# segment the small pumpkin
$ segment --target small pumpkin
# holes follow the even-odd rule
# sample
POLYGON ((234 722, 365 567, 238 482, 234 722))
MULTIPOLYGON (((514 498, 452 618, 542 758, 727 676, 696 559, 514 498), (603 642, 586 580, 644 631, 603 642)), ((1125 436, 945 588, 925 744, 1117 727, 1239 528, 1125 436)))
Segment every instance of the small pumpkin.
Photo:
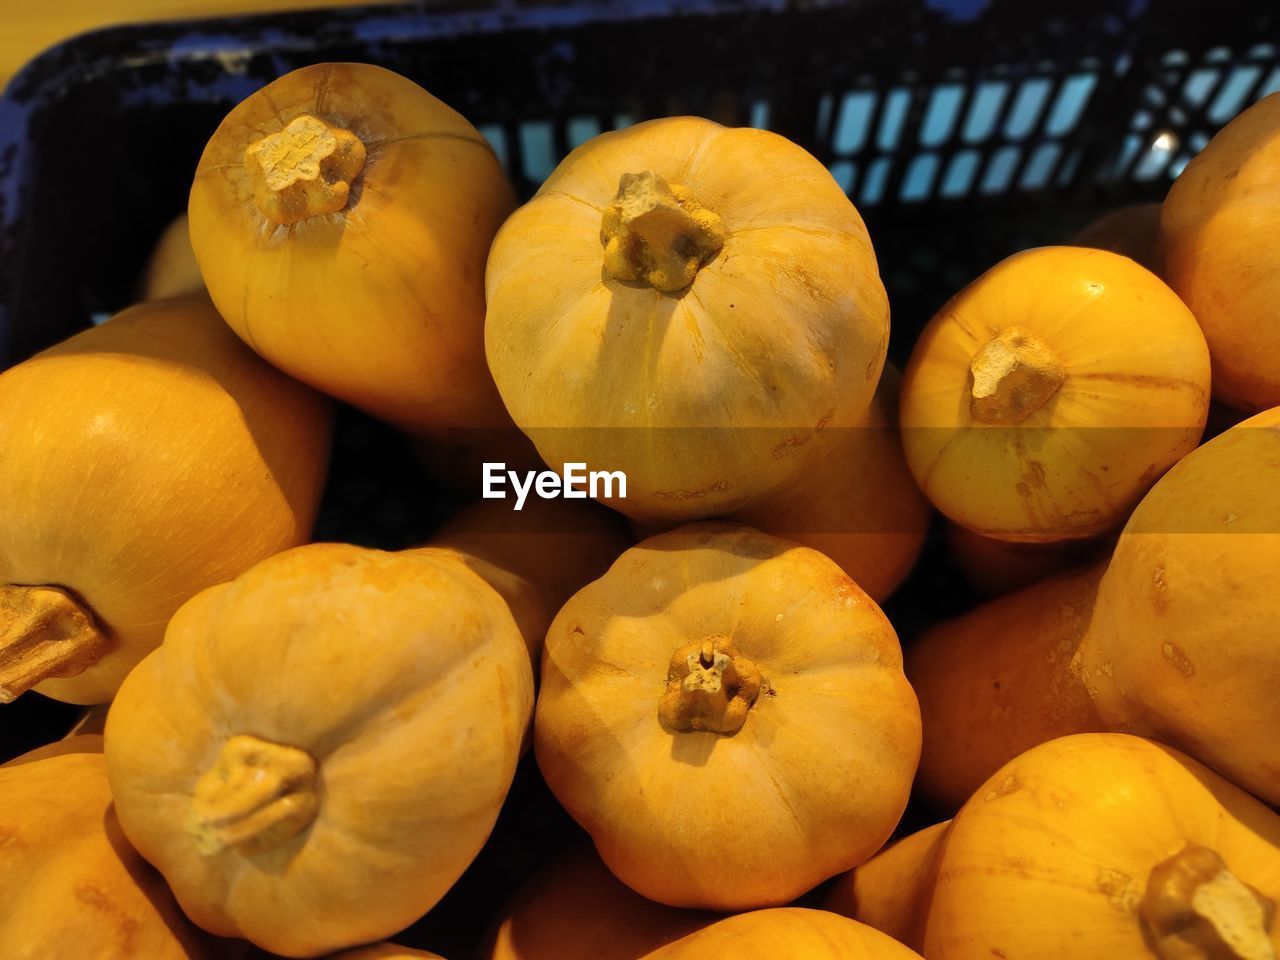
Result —
POLYGON ((491 239, 515 201, 496 157, 484 137, 458 113, 403 76, 370 64, 324 63, 297 69, 249 96, 229 113, 208 142, 196 172, 189 199, 190 237, 209 293, 231 327, 269 361, 297 378, 412 432, 440 433, 448 428, 510 425, 485 366, 483 347, 483 270, 491 239))
POLYGON ((514 513, 509 503, 493 500, 476 502, 460 509, 431 537, 430 546, 453 551, 506 600, 526 642, 536 671, 545 635, 556 613, 575 591, 600 576, 633 541, 619 517, 598 505, 538 498, 529 500, 521 511, 514 513))
POLYGON ((1160 274, 1161 262, 1159 243, 1162 203, 1155 202, 1127 205, 1102 215, 1079 230, 1070 240, 1070 245, 1105 250, 1128 257, 1154 273, 1160 274))
POLYGON ((189 924, 161 879, 124 840, 112 808, 100 736, 85 736, 53 744, 0 766, 0 954, 7 960, 48 960, 52 958, 91 957, 115 960, 212 960, 244 955, 235 943, 216 943, 189 924))
POLYGON ((895 841, 867 861, 837 880, 822 902, 825 909, 849 917, 876 929, 918 952, 922 951, 929 908, 951 820, 928 827, 895 841))
POLYGON ((943 526, 943 536, 950 565, 984 598, 992 598, 1020 590, 1080 565, 1113 548, 1113 538, 1035 543, 1014 542, 982 536, 948 520, 943 526))
POLYGON ((138 305, 0 374, 0 486, 6 499, 0 515, 0 702, 33 688, 58 700, 90 704, 109 700, 129 669, 160 642, 165 624, 179 605, 207 586, 228 580, 258 561, 309 538, 327 467, 331 416, 323 398, 266 365, 232 334, 206 299, 179 299, 138 305))
POLYGON ((424 549, 393 554, 345 545, 317 543, 270 557, 233 581, 200 593, 175 614, 162 646, 131 672, 110 709, 106 728, 107 760, 121 825, 138 850, 163 873, 187 915, 210 932, 243 938, 285 957, 312 956, 390 936, 430 909, 458 878, 486 840, 513 777, 534 695, 528 654, 506 604, 491 587, 446 552, 424 549))
POLYGON ((928 918, 924 954, 932 960, 990 960, 994 957, 1076 960, 1081 957, 1242 960, 1270 960, 1280 947, 1275 908, 1280 896, 1280 816, 1191 759, 1157 743, 1122 734, 1085 734, 1054 740, 1026 752, 993 775, 959 813, 949 831, 928 918))
POLYGON ((1164 477, 1133 512, 1099 587, 1094 615, 1080 646, 1080 667, 1101 716, 1113 728, 1150 736, 1182 749, 1271 804, 1280 804, 1280 650, 1276 642, 1280 605, 1274 574, 1280 559, 1280 407, 1233 426, 1191 454, 1164 477))
POLYGON ((1073 662, 1090 622, 1105 562, 1067 573, 988 603, 960 617, 933 626, 909 645, 906 655, 906 673, 919 698, 925 737, 916 788, 942 809, 956 811, 990 775, 1023 751, 1058 736, 1107 730, 1073 662))
POLYGON ((875 602, 883 602, 911 572, 923 546, 932 513, 930 504, 919 491, 905 463, 897 421, 899 374, 887 364, 872 404, 861 425, 844 430, 834 450, 792 486, 729 518, 812 548, 832 558, 875 602))
POLYGON ((628 495, 609 504, 636 519, 678 521, 729 513, 799 478, 839 442, 840 428, 856 426, 869 406, 885 355, 889 326, 888 304, 868 234, 857 211, 822 163, 778 134, 752 129, 730 129, 697 117, 658 119, 596 137, 574 150, 551 174, 533 199, 510 217, 496 237, 488 262, 485 337, 489 365, 509 412, 549 465, 583 461, 589 469, 625 472, 628 495))
POLYGON ((535 755, 548 785, 567 810, 591 835, 604 862, 623 882, 648 898, 676 906, 737 910, 788 902, 826 878, 855 866, 883 845, 903 812, 918 757, 920 732, 917 702, 902 674, 898 639, 884 614, 848 576, 822 554, 739 525, 703 522, 651 538, 624 553, 603 577, 579 591, 560 611, 547 635, 535 725, 535 755))
POLYGON ((184 213, 174 219, 161 234, 150 256, 140 284, 139 300, 146 301, 203 293, 205 289, 203 280, 190 242, 188 216, 184 213))
POLYGON ((1253 412, 1280 404, 1280 255, 1274 237, 1280 226, 1280 93, 1273 93, 1241 113, 1221 130, 1178 176, 1163 205, 1160 231, 1165 250, 1163 271, 1169 283, 1195 314, 1208 340, 1213 364, 1213 395, 1230 406, 1253 412))
POLYGON ((1091 537, 1121 525, 1139 498, 1162 473, 1197 444, 1205 424, 1209 399, 1209 360, 1204 338, 1191 313, 1158 278, 1127 258, 1104 251, 1070 247, 1045 247, 1017 253, 990 270, 946 304, 922 332, 903 378, 901 417, 907 463, 926 495, 950 519, 981 535, 1007 540, 1038 542, 1091 537))
POLYGON ((648 955, 644 960, 721 960, 732 957, 736 960, 914 960, 921 960, 918 954, 873 928, 836 914, 820 910, 787 907, 754 911, 730 917, 712 924, 648 955))
POLYGON ((481 954, 482 960, 639 960, 657 949, 718 919, 718 914, 667 907, 644 898, 617 880, 591 849, 585 847, 562 855, 530 878, 501 913, 498 926, 481 954))

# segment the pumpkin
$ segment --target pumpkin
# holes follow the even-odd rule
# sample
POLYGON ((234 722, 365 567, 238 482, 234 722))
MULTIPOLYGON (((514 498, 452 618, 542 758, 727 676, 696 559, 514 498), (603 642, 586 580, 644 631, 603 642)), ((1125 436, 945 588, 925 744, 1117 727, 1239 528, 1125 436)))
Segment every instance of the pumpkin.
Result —
POLYGON ((1191 313, 1159 279, 1129 259, 1104 251, 1046 246, 1008 257, 958 294, 930 321, 916 345, 903 379, 901 418, 907 462, 925 493, 948 518, 985 537, 1034 542, 1086 538, 1120 525, 1149 485, 1198 442, 1206 420, 1209 397, 1209 359, 1202 335, 1191 313))
POLYGON ((211 297, 233 329, 269 361, 299 379, 408 430, 439 433, 448 428, 510 425, 485 366, 483 347, 483 271, 490 240, 515 201, 495 155, 485 139, 462 116, 404 77, 369 64, 325 63, 294 70, 251 95, 228 114, 208 142, 195 174, 188 205, 192 246, 211 297))
POLYGON ((1128 205, 1104 214, 1080 229, 1070 240, 1070 245, 1110 251, 1130 258, 1154 273, 1160 273, 1159 231, 1162 203, 1155 202, 1128 205))
POLYGON ((578 147, 553 171, 533 199, 510 217, 496 237, 488 262, 485 335, 488 363, 511 416, 553 468, 579 461, 592 470, 625 472, 627 495, 607 502, 637 519, 679 521, 729 513, 799 478, 839 442, 840 428, 856 426, 870 404, 887 348, 889 308, 868 234, 857 211, 823 165, 795 144, 765 130, 725 128, 702 118, 659 119, 601 135, 578 147))
POLYGON ((1099 587, 1093 619, 1080 647, 1081 670, 1102 718, 1114 729, 1150 736, 1182 749, 1268 802, 1280 805, 1280 697, 1280 650, 1276 643, 1280 608, 1274 573, 1280 566, 1280 412, 1280 407, 1257 415, 1213 439, 1183 460, 1147 495, 1129 520, 1099 587))
POLYGON ((958 809, 991 774, 1023 751, 1060 735, 1107 730, 1072 663, 1089 623, 1104 564, 1097 564, 1050 579, 993 601, 927 630, 906 649, 906 671, 920 702, 925 737, 916 788, 943 810, 958 809))
POLYGON ((535 724, 535 753, 545 780, 567 811, 590 833, 604 862, 623 882, 646 897, 669 905, 737 910, 783 903, 867 858, 887 840, 904 809, 918 757, 920 732, 918 706, 902 672, 897 636, 880 610, 842 570, 822 554, 739 525, 703 522, 651 538, 624 553, 603 577, 579 591, 558 614, 547 635, 535 724))
POLYGON ((110 710, 106 727, 107 761, 120 821, 131 843, 164 874, 186 914, 208 931, 241 937, 284 956, 312 956, 390 936, 430 909, 461 874, 486 840, 511 782, 533 701, 532 678, 527 651, 504 601, 488 584, 447 554, 426 549, 394 554, 346 545, 321 544, 295 548, 262 562, 235 580, 197 595, 174 615, 163 644, 128 676, 110 710))
POLYGON ((820 551, 835 561, 874 601, 883 602, 910 573, 922 549, 932 513, 930 505, 917 488, 904 460, 897 424, 899 374, 887 365, 869 411, 860 426, 841 431, 839 443, 812 471, 791 486, 730 518, 820 551))
POLYGON ((207 300, 181 299, 139 305, 0 374, 0 484, 5 502, 0 514, 0 702, 30 689, 72 703, 108 701, 129 669, 160 642, 166 622, 181 604, 205 587, 233 578, 259 560, 308 539, 326 471, 330 430, 328 405, 317 395, 269 367, 234 338, 207 300))
POLYGON ((1057 739, 1028 751, 996 772, 961 810, 949 831, 928 918, 924 954, 931 960, 989 960, 993 957, 1075 960, 1082 958, 1157 958, 1161 960, 1269 960, 1277 955, 1280 933, 1273 914, 1280 895, 1280 816, 1183 754, 1146 740, 1122 734, 1086 734, 1057 739))
POLYGON ((0 767, 0 954, 7 960, 48 960, 52 958, 90 957, 114 960, 209 960, 243 955, 235 943, 217 944, 187 923, 162 880, 124 840, 112 809, 100 736, 81 736, 36 750, 0 767))
POLYGON ((573 850, 561 856, 529 878, 501 913, 498 926, 481 953, 482 960, 639 960, 650 952, 718 919, 716 914, 667 907, 642 897, 616 879, 590 848, 573 850))
POLYGON ((950 566, 958 572, 981 597, 991 598, 1016 591, 1066 571, 1113 547, 1112 538, 1034 543, 1015 542, 984 537, 948 520, 943 526, 943 537, 950 566))
POLYGON ((825 909, 859 921, 884 933, 918 952, 922 950, 930 903, 951 820, 928 827, 895 841, 870 859, 839 879, 828 892, 822 904, 825 909))
POLYGON ((1280 226, 1280 94, 1273 93, 1237 116, 1188 164, 1173 185, 1163 205, 1160 229, 1164 249, 1164 276, 1195 315, 1208 339, 1213 365, 1214 396, 1231 406, 1252 412, 1280 404, 1280 255, 1273 237, 1280 226))
POLYGON ((203 293, 205 288, 189 237, 188 216, 184 213, 173 220, 161 234, 151 254, 140 284, 140 300, 147 301, 203 293))
POLYGON ((730 917, 708 926, 648 955, 644 960, 721 960, 732 957, 736 960, 913 960, 920 960, 918 954, 871 927, 827 911, 789 907, 761 910, 730 917))
POLYGON ((520 512, 514 512, 508 503, 490 500, 473 503, 456 512, 431 538, 431 546, 452 551, 506 600, 525 640, 535 669, 540 661, 543 642, 553 617, 573 593, 605 572, 609 566, 633 541, 618 517, 597 505, 531 498, 520 512))

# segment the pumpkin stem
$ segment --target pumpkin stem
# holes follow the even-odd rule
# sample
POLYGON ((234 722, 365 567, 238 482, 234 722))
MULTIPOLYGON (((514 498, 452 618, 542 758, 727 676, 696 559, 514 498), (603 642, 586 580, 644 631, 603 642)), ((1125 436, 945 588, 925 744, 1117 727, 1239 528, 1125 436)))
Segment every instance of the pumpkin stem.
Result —
POLYGON ((1048 402, 1065 380, 1065 371, 1054 355, 1044 343, 1019 327, 1008 327, 1000 331, 975 354, 970 363, 972 385, 970 407, 972 417, 982 423, 1010 426, 1019 423, 1048 402))
POLYGON ((0 585, 0 703, 8 703, 45 679, 71 677, 79 674, 99 660, 109 647, 109 639, 95 624, 91 615, 65 591, 57 587, 0 585))
POLYGON ((603 216, 601 232, 605 274, 619 280, 646 283, 662 293, 673 294, 683 290, 692 283, 699 269, 720 251, 726 239, 724 224, 719 215, 703 208, 681 185, 671 184, 650 171, 622 175, 616 197, 603 216))
POLYGON ((1139 909, 1140 921, 1156 955, 1163 960, 1276 960, 1277 954, 1268 931, 1275 917, 1275 904, 1232 874, 1218 853, 1206 847, 1190 845, 1153 868, 1139 909))
POLYGON ((211 857, 231 847, 248 854, 259 853, 284 843, 307 828, 318 814, 318 767, 312 755, 298 748, 268 741, 252 735, 239 734, 228 738, 215 763, 196 783, 188 830, 201 854, 211 857))
POLYGON ((754 663, 740 656, 730 641, 722 637, 713 637, 676 649, 670 665, 666 691, 659 704, 659 719, 667 728, 679 732, 708 731, 729 735, 741 728, 761 689, 761 675, 754 663))
POLYGON ((355 134, 305 113, 291 121, 284 130, 255 141, 244 152, 244 165, 254 185, 256 205, 266 218, 276 224, 288 225, 319 215, 341 212, 347 204, 352 183, 364 167, 366 156, 364 144, 355 134))

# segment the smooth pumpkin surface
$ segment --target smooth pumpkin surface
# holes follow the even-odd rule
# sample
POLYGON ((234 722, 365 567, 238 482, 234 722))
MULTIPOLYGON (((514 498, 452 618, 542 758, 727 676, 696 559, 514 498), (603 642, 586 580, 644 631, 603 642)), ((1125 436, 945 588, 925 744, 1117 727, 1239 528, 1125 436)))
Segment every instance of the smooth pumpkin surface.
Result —
POLYGON ((520 512, 513 511, 509 502, 488 500, 469 504, 453 515, 431 538, 431 546, 455 551, 466 564, 490 584, 506 600, 526 642, 536 672, 545 636, 554 616, 574 592, 604 573, 615 559, 634 541, 618 516, 598 505, 557 499, 530 498, 520 512))
POLYGON ((1030 750, 998 771, 957 814, 948 836, 929 915, 924 954, 931 960, 989 960, 993 957, 1075 960, 1083 957, 1176 960, 1271 960, 1280 944, 1273 908, 1280 897, 1280 816, 1191 759, 1153 742, 1121 734, 1087 734, 1058 739, 1030 750))
POLYGON ((1147 495, 1129 520, 1099 588, 1095 613, 1080 650, 1083 671, 1102 717, 1114 728, 1151 736, 1182 749, 1268 802, 1280 804, 1280 666, 1277 626, 1280 621, 1280 597, 1273 574, 1280 564, 1280 412, 1280 407, 1257 415, 1217 436, 1183 460, 1147 495))
POLYGON ((615 878, 592 849, 571 850, 532 876, 502 911, 496 931, 479 955, 485 960, 640 960, 652 951, 718 919, 719 914, 668 907, 642 897, 615 878))
POLYGON ((920 732, 917 702, 903 675, 897 636, 881 611, 834 562, 814 551, 739 525, 704 522, 652 538, 625 552, 603 577, 579 591, 560 612, 547 635, 535 725, 535 752, 546 782, 570 814, 590 833, 603 860, 623 882, 648 898, 673 905, 730 910, 784 903, 871 855, 888 838, 903 811, 918 758, 920 732))
POLYGON ((1070 245, 1105 250, 1128 257, 1158 275, 1161 268, 1161 254, 1159 241, 1162 204, 1156 202, 1127 205, 1104 214, 1080 229, 1070 240, 1070 245))
POLYGON ((948 520, 944 525, 943 534, 949 563, 981 597, 992 598, 1014 592, 1066 571, 1104 553, 1108 553, 1113 546, 1113 538, 1035 543, 1015 542, 984 537, 948 520))
POLYGON ((203 588, 231 579, 258 561, 309 538, 327 467, 331 417, 323 398, 271 368, 234 337, 206 299, 180 299, 138 305, 0 374, 0 600, 0 701, 29 689, 76 704, 108 701, 129 669, 161 641, 166 622, 179 606, 203 588))
POLYGON ((861 425, 843 430, 835 449, 793 485, 731 518, 812 548, 832 558, 875 602, 883 602, 909 574, 921 552, 932 513, 930 504, 919 491, 907 467, 897 424, 899 374, 887 364, 872 404, 861 425))
POLYGON ((1092 614, 1105 562, 1061 575, 981 606, 960 617, 935 625, 909 644, 906 654, 906 673, 919 698, 925 737, 916 788, 945 811, 956 811, 990 775, 1025 750, 1061 735, 1108 730, 1078 673, 1079 663, 1074 661, 1092 614))
POLYGON ((161 234, 150 256, 139 286, 139 299, 145 301, 202 293, 205 289, 203 279, 190 241, 188 216, 184 213, 174 219, 161 234))
POLYGON ((833 913, 803 908, 775 908, 741 914, 724 919, 648 955, 647 960, 719 960, 730 957, 746 960, 911 960, 919 955, 891 938, 867 926, 833 913))
POLYGON ((1161 220, 1165 278, 1194 313, 1208 339, 1213 365, 1213 395, 1231 406, 1253 412, 1280 404, 1280 252, 1274 240, 1280 224, 1280 94, 1273 93, 1237 116, 1189 163, 1174 183, 1164 203, 1161 220))
POLYGON ((103 960, 184 960, 228 958, 244 954, 235 944, 215 944, 189 924, 158 874, 125 841, 112 808, 100 736, 85 736, 51 745, 0 766, 0 955, 9 960, 47 960, 64 957, 90 957, 103 960))
POLYGON ((533 703, 532 679, 526 647, 505 603, 491 587, 449 555, 428 549, 392 554, 345 545, 318 544, 287 551, 194 598, 175 615, 162 646, 130 674, 110 710, 106 727, 107 759, 121 824, 133 844, 164 874, 187 915, 209 931, 244 937, 265 949, 288 956, 312 956, 390 936, 426 912, 452 885, 485 842, 510 784, 533 703))
POLYGON ((918 952, 923 949, 924 933, 933 892, 951 820, 928 827, 895 841, 867 861, 837 880, 823 901, 824 909, 849 917, 876 929, 918 952))
POLYGON ((232 328, 262 355, 286 372, 381 418, 416 432, 509 424, 486 369, 483 350, 483 270, 491 239, 515 201, 495 155, 481 134, 459 114, 408 79, 369 64, 325 63, 294 70, 248 97, 228 114, 207 144, 197 169, 189 198, 190 237, 209 293, 232 328))
POLYGON ((707 119, 683 117, 650 121, 594 138, 573 151, 499 231, 488 260, 485 338, 489 366, 515 423, 531 437, 546 463, 583 462, 592 470, 624 470, 628 495, 610 505, 637 519, 681 521, 731 512, 797 478, 838 442, 838 428, 855 426, 868 408, 885 356, 889 326, 888 304, 868 234, 856 209, 821 163, 790 141, 768 131, 725 128, 707 119))
POLYGON ((1072 247, 1046 247, 1021 252, 1001 262, 954 297, 925 327, 903 376, 901 419, 907 463, 926 495, 948 518, 984 536, 1019 542, 1086 538, 1121 525, 1140 497, 1165 470, 1197 445, 1205 424, 1209 399, 1209 360, 1204 338, 1190 311, 1157 277, 1127 258, 1104 251, 1072 247))

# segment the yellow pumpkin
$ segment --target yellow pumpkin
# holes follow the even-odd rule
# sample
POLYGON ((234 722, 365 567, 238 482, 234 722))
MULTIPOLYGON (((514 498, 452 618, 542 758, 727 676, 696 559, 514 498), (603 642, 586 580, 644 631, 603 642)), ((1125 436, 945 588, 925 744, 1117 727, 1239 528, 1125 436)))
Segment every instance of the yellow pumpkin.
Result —
POLYGON ((759 910, 730 917, 708 926, 646 956, 645 960, 829 960, 921 960, 918 954, 871 927, 827 911, 789 907, 759 910))
POLYGON ((238 944, 214 942, 186 922, 163 881, 124 840, 112 808, 100 736, 81 736, 37 750, 0 767, 0 955, 7 960, 53 960, 91 957, 106 960, 211 960, 244 955, 238 944))
POLYGON ((561 856, 530 878, 500 914, 498 927, 480 954, 482 960, 639 960, 654 950, 718 919, 716 914, 668 907, 642 897, 616 879, 591 849, 578 849, 561 856))
POLYGON ((535 725, 535 755, 548 785, 567 810, 591 835, 603 860, 623 882, 648 898, 678 906, 733 910, 786 903, 819 882, 866 859, 888 839, 904 808, 918 758, 920 731, 916 699, 903 676, 897 636, 882 612, 831 560, 814 551, 739 525, 704 522, 652 538, 625 552, 603 577, 579 591, 558 614, 547 635, 535 725))
POLYGON ((1280 649, 1276 641, 1280 599, 1275 580, 1280 557, 1280 407, 1257 415, 1216 437, 1183 460, 1157 484, 1130 518, 1100 585, 1094 615, 1080 648, 1081 667, 1100 714, 1112 728, 1151 736, 1182 749, 1271 804, 1280 803, 1280 649))
POLYGON ((1213 364, 1213 394, 1231 406, 1251 411, 1280 405, 1280 251, 1274 237, 1280 226, 1280 94, 1275 92, 1234 118, 1188 165, 1174 183, 1163 205, 1160 231, 1164 248, 1164 276, 1197 317, 1208 341, 1213 364))
POLYGON ((1098 564, 1036 584, 925 631, 906 650, 906 670, 920 703, 925 738, 916 788, 946 812, 958 809, 991 774, 1023 751, 1058 736, 1107 730, 1072 662, 1090 622, 1104 564, 1098 564))
POLYGON ((925 929, 934 887, 951 821, 947 820, 923 829, 894 842, 852 871, 838 879, 822 902, 825 909, 854 919, 878 930, 918 952, 923 949, 925 929))
POLYGON ((594 504, 580 504, 560 499, 530 499, 520 512, 514 512, 508 502, 490 500, 473 503, 459 510, 431 537, 430 546, 453 551, 506 600, 527 644, 535 671, 540 661, 544 637, 555 615, 573 593, 605 572, 613 561, 633 542, 619 517, 594 504))
POLYGON ((991 598, 1019 590, 1058 574, 1109 551, 1114 545, 1112 538, 1034 543, 1015 542, 984 537, 948 520, 944 525, 943 536, 950 565, 983 597, 991 598))
POLYGON ((204 587, 229 580, 259 560, 308 539, 326 473, 329 439, 329 410, 322 398, 267 366, 232 335, 207 300, 181 299, 139 305, 0 374, 0 614, 0 702, 31 689, 76 704, 108 701, 129 669, 160 642, 167 620, 180 605, 204 587))
POLYGON ((231 327, 263 356, 290 374, 371 413, 415 432, 509 424, 485 366, 483 347, 483 271, 490 240, 515 201, 491 147, 462 116, 407 79, 369 64, 326 63, 295 70, 251 95, 228 114, 206 146, 195 175, 189 202, 191 241, 210 295, 231 327))
POLYGON ((887 364, 871 407, 861 425, 843 431, 836 448, 794 485, 729 518, 790 540, 820 551, 835 561, 874 601, 883 602, 911 572, 923 546, 932 512, 906 466, 897 421, 899 374, 887 364))
POLYGON ((1159 246, 1160 223, 1162 203, 1154 202, 1128 205, 1102 215, 1079 230, 1070 240, 1070 245, 1110 251, 1130 258, 1154 273, 1159 273, 1161 260, 1159 246))
POLYGON ((944 306, 922 333, 903 378, 901 418, 907 462, 926 495, 952 520, 984 536, 1017 541, 1048 541, 1089 537, 1120 525, 1146 489, 1171 465, 1196 446, 1204 427, 1209 399, 1209 359, 1203 336, 1190 312, 1158 278, 1128 259, 1105 251, 1048 246, 1015 254, 987 272, 944 306))
POLYGON ((1280 930, 1273 915, 1280 895, 1280 816, 1183 754, 1152 742, 1121 734, 1087 734, 1059 739, 1032 749, 998 771, 961 810, 949 831, 928 918, 924 954, 931 960, 1124 958, 1128 960, 1272 960, 1280 946, 1280 930))
POLYGON ((726 128, 698 117, 659 119, 600 136, 575 149, 551 174, 532 201, 512 215, 495 238, 487 269, 486 349, 490 368, 511 416, 553 468, 570 461, 627 475, 627 498, 608 501, 632 518, 677 521, 728 513, 798 478, 837 444, 841 428, 856 426, 870 404, 887 346, 889 311, 869 237, 858 213, 823 165, 796 145, 769 131, 726 128))
POLYGON ((456 880, 485 842, 510 784, 533 703, 532 677, 527 652, 507 606, 491 587, 448 554, 428 549, 392 554, 345 545, 320 544, 296 548, 264 561, 233 581, 198 594, 173 617, 163 645, 129 674, 110 710, 106 729, 107 761, 120 821, 131 842, 163 873, 187 915, 210 932, 244 937, 265 949, 288 956, 312 956, 390 936, 429 910, 456 880))
POLYGON ((164 299, 171 297, 203 293, 205 288, 189 237, 188 216, 184 213, 173 220, 160 236, 151 254, 140 284, 139 299, 145 301, 164 299))

